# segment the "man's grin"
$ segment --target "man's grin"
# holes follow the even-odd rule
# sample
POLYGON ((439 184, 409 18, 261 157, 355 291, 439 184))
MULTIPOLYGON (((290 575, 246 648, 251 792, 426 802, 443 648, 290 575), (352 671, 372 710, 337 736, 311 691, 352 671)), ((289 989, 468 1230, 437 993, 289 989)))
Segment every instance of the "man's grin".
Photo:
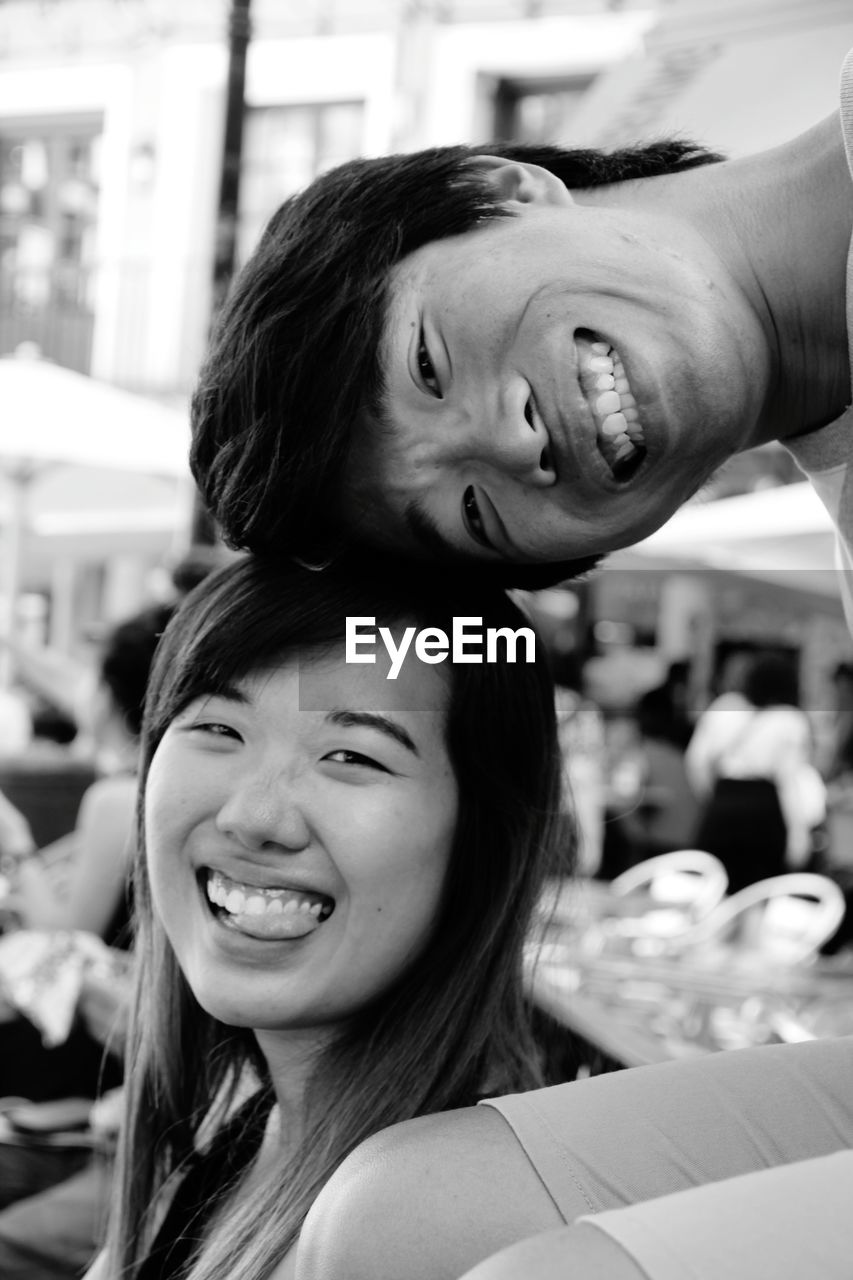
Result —
POLYGON ((646 454, 645 437, 637 406, 619 353, 609 342, 588 330, 579 330, 575 337, 578 359, 578 377, 580 386, 593 418, 598 448, 615 480, 625 483, 634 477, 646 454))

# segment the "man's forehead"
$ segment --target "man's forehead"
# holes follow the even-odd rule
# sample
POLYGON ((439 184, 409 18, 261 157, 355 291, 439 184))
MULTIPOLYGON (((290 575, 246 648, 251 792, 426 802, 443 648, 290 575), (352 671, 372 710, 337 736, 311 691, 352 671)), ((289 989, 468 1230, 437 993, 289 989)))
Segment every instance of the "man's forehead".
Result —
POLYGON ((430 241, 413 250, 391 267, 389 274, 388 304, 386 310, 386 332, 391 322, 405 317, 410 309, 415 315, 424 289, 437 289, 452 297, 456 273, 452 262, 451 243, 466 237, 474 237, 479 229, 473 228, 452 237, 444 237, 430 241))

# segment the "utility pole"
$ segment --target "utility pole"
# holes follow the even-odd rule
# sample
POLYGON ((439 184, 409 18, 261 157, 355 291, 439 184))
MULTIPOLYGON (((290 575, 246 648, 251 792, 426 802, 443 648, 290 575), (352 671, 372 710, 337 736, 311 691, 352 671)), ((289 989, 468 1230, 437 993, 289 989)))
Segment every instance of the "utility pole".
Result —
POLYGON ((434 60, 435 28, 447 17, 447 5, 444 0, 400 0, 396 29, 395 105, 392 145, 392 151, 409 151, 424 145, 423 131, 434 60))
MULTIPOLYGON (((223 146, 217 213, 212 282, 211 328, 223 303, 235 268, 238 209, 245 111, 245 81, 247 52, 250 38, 250 0, 231 0, 228 31, 228 69, 223 146)), ((217 537, 214 523, 199 495, 195 495, 191 532, 191 545, 214 545, 217 537)))

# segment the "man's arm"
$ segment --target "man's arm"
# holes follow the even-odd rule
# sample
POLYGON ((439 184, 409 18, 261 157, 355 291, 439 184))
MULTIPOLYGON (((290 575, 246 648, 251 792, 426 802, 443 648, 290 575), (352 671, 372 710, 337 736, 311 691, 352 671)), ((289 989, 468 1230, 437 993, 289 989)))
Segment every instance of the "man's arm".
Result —
POLYGON ((62 897, 53 891, 52 879, 38 858, 21 862, 16 889, 16 904, 26 928, 45 929, 82 929, 104 936, 124 893, 132 849, 131 840, 135 811, 136 785, 133 779, 123 776, 102 778, 91 785, 81 801, 74 833, 76 849, 62 897))
POLYGON ((492 1108, 477 1107, 423 1118, 392 1127, 364 1142, 342 1165, 315 1202, 302 1231, 297 1256, 296 1280, 453 1280, 480 1261, 519 1239, 562 1225, 563 1220, 506 1122, 492 1108))
POLYGON ((845 1150, 823 1157, 767 1169, 689 1189, 622 1208, 518 1244, 470 1271, 461 1280, 696 1280, 754 1280, 756 1276, 785 1280, 819 1277, 823 1280, 849 1280, 853 1227, 849 1211, 853 1174, 853 1152, 845 1150))
POLYGON ((478 1265, 460 1280, 649 1280, 648 1275, 623 1249, 619 1243, 589 1223, 581 1222, 523 1241, 478 1265))

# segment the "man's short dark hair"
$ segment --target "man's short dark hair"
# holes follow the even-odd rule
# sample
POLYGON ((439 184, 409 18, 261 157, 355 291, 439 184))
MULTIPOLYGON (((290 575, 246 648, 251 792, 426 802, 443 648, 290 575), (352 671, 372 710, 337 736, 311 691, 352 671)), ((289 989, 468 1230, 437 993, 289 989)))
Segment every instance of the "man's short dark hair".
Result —
POLYGON ((755 658, 745 679, 743 692, 748 701, 758 708, 784 705, 799 706, 798 670, 795 659, 791 656, 771 653, 758 653, 755 658))
MULTIPOLYGON (((721 159, 688 141, 667 141, 607 153, 536 145, 458 146, 349 162, 326 173, 277 209, 220 313, 193 399, 192 469, 203 498, 231 546, 295 556, 311 561, 328 559, 343 542, 341 483, 356 426, 365 411, 377 410, 383 389, 379 355, 391 267, 420 247, 510 214, 473 158, 482 153, 542 165, 574 190, 681 171, 721 159)), ((586 571, 596 562, 593 558, 554 565, 490 567, 478 561, 478 573, 495 572, 504 583, 534 588, 586 571)))

